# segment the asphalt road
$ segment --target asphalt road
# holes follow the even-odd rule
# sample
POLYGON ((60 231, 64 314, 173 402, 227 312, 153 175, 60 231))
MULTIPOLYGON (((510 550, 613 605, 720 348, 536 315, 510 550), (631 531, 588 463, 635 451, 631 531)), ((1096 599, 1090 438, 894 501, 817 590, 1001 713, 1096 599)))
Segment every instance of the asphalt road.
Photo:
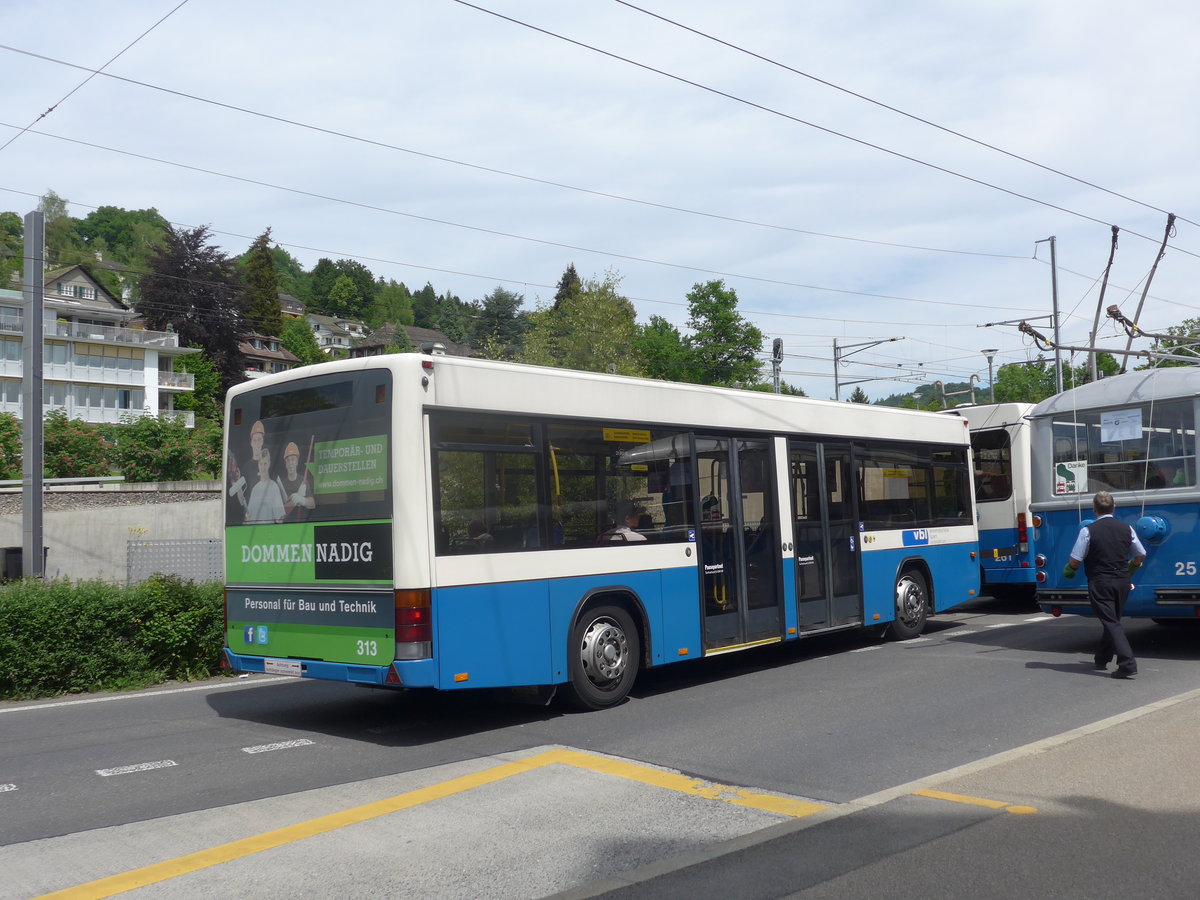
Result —
MULTIPOLYGON (((1141 714, 1200 687, 1200 628, 1129 625, 1142 676, 1131 683, 1102 678, 1087 665, 1099 626, 1085 619, 1058 619, 986 599, 935 619, 921 639, 898 644, 849 633, 646 672, 629 702, 611 711, 575 714, 513 702, 507 695, 391 693, 313 682, 251 678, 45 702, 0 704, 0 872, 0 897, 30 897, 111 877, 109 885, 72 896, 210 896, 214 891, 266 888, 272 894, 364 896, 523 897, 565 895, 670 896, 672 881, 684 896, 707 896, 681 872, 702 877, 705 864, 738 876, 742 896, 774 896, 831 885, 1011 821, 1015 841, 1032 831, 1006 809, 1022 805, 1021 778, 1005 781, 1001 807, 915 796, 908 786, 937 782, 986 787, 973 767, 1108 721, 1133 730, 1155 719, 1141 714), (806 859, 817 853, 804 878, 779 879, 780 859, 806 859)), ((1040 792, 1036 777, 1028 775, 1029 795, 1040 792)), ((941 866, 965 865, 949 854, 941 866)))

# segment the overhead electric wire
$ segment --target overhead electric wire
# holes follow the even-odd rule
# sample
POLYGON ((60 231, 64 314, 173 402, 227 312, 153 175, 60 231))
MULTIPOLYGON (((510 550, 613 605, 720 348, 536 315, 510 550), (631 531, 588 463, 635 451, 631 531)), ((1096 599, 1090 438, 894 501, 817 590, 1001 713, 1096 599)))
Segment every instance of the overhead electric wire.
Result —
MULTIPOLYGON (((839 294, 971 309, 983 309, 992 307, 944 301, 856 291, 807 284, 675 263, 511 233, 422 215, 291 187, 178 162, 38 130, 30 130, 30 133, 81 146, 85 146, 185 170, 223 178, 234 181, 353 207, 495 236, 617 259, 735 279, 839 294)), ((17 128, 9 123, 0 122, 0 127, 17 128)))
MULTIPOLYGON (((1069 215, 1107 227, 1113 224, 1086 214, 1000 186, 845 133, 815 123, 728 92, 600 48, 464 0, 451 0, 460 5, 630 65, 781 118, 924 167, 1069 215)), ((1162 240, 1123 227, 1122 232, 1158 244, 1162 240)), ((1200 254, 1185 250, 1174 245, 1170 248, 1199 259, 1200 254)))
MULTIPOLYGON (((1170 215, 1169 211, 1136 199, 994 145, 839 85, 776 60, 649 10, 640 7, 625 0, 613 0, 618 4, 693 34, 797 75, 961 139, 1082 185, 1164 215, 1170 215)), ((1195 225, 1200 224, 1182 216, 1176 216, 1180 220, 1195 225)))
POLYGON ((40 121, 52 113, 63 103, 111 64, 140 41, 188 2, 190 0, 181 0, 181 2, 113 56, 98 69, 90 70, 90 74, 86 78, 20 130, 0 147, 0 152, 2 152, 40 121))
POLYGON ((97 74, 121 82, 275 122, 384 149, 400 152, 427 159, 570 191, 699 217, 810 236, 916 251, 1006 259, 1026 259, 1023 255, 1007 254, 913 245, 829 233, 703 211, 574 185, 455 159, 280 116, 255 110, 114 74, 90 69, 84 66, 7 45, 0 44, 0 49, 48 62, 97 74))

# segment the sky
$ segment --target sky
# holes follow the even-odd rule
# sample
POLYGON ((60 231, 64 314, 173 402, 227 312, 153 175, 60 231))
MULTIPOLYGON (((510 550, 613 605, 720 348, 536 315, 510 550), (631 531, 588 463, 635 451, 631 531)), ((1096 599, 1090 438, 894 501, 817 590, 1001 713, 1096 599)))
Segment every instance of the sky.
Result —
MULTIPOLYGON (((180 227, 209 226, 222 250, 238 255, 265 229, 309 270, 321 257, 359 259, 378 276, 478 301, 499 285, 523 295, 526 310, 548 302, 568 263, 585 279, 615 274, 642 322, 659 315, 687 332, 687 293, 697 284, 720 278, 737 292, 740 312, 764 332, 764 362, 776 337, 783 341, 783 379, 815 397, 846 399, 857 385, 873 400, 938 382, 988 381, 991 366, 1035 360, 1041 352, 1019 321, 1053 339, 1056 294, 1060 345, 1088 347, 1115 224, 1120 238, 1103 300, 1152 334, 1200 315, 1200 119, 1194 115, 1200 75, 1200 6, 1187 0, 1003 0, 815 3, 790 0, 476 0, 343 0, 242 0, 0 0, 0 209, 25 214, 51 189, 81 218, 96 207, 153 208, 180 227), (1179 217, 1148 288, 1170 212, 1179 217)), ((1125 350, 1126 333, 1102 311, 1096 344, 1125 350)), ((1082 364, 1087 354, 1063 349, 1063 363, 1082 364)))

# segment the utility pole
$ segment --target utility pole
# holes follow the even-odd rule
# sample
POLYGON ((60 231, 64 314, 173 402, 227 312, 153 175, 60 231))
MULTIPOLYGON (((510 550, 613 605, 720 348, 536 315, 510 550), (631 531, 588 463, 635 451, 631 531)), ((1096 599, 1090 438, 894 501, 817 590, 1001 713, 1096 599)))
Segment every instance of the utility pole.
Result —
POLYGON ((1035 244, 1049 242, 1050 246, 1050 259, 1052 282, 1052 302, 1055 362, 1055 387, 1056 393, 1063 393, 1063 382, 1062 359, 1060 345, 1060 330, 1057 281, 1056 252, 1056 236, 1051 236, 1046 239, 1036 241, 1035 244))
POLYGON ((781 338, 775 338, 773 342, 772 361, 773 387, 773 392, 777 394, 781 393, 781 369, 783 354, 783 343, 781 338))
POLYGON ((22 549, 23 577, 44 577, 43 532, 43 463, 44 459, 43 380, 44 347, 43 343, 44 271, 44 248, 45 228, 44 213, 35 210, 24 217, 22 390, 23 492, 22 549))

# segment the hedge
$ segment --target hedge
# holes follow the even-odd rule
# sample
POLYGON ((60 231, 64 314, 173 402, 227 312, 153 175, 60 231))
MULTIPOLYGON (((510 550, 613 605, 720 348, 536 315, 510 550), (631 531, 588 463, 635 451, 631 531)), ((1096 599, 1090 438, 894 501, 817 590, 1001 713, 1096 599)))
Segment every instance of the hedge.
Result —
POLYGON ((0 586, 0 700, 20 700, 70 693, 134 689, 172 680, 202 679, 217 673, 223 638, 223 592, 220 583, 195 583, 172 576, 156 576, 131 588, 95 581, 25 579, 0 586))

